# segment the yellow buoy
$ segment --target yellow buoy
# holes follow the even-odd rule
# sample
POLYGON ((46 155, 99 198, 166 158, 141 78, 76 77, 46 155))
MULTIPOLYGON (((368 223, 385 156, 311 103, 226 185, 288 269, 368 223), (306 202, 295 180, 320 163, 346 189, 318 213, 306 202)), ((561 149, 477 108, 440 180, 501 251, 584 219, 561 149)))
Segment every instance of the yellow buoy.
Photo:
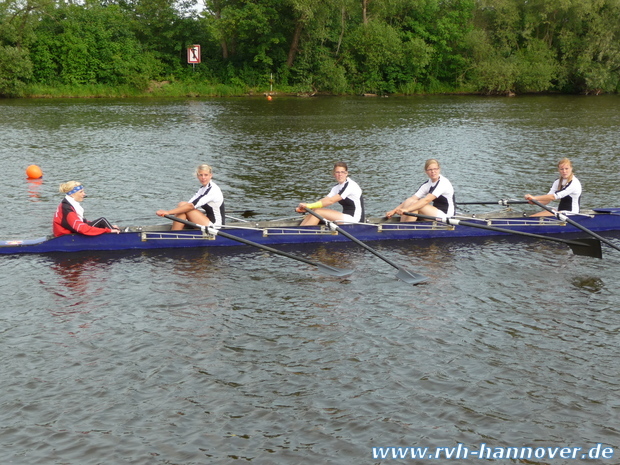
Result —
POLYGON ((36 165, 31 165, 27 167, 26 172, 28 178, 33 179, 40 179, 43 175, 43 173, 40 167, 36 165))

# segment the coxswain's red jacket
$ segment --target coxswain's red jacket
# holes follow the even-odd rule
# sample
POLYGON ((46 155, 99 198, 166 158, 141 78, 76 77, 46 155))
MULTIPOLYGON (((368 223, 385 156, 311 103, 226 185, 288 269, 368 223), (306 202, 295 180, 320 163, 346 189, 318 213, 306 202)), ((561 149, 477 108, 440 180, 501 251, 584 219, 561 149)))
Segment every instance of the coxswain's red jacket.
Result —
POLYGON ((63 200, 59 205, 54 217, 53 224, 53 235, 56 237, 68 234, 75 233, 91 236, 101 235, 102 234, 111 232, 110 228, 104 228, 94 227, 89 224, 88 221, 80 219, 73 206, 65 199, 63 200))

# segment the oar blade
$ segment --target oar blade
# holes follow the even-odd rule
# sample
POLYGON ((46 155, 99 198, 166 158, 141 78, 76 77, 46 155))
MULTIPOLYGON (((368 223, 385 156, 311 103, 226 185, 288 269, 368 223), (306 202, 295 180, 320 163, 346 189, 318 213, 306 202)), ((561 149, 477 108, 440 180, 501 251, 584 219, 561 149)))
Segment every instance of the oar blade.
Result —
POLYGON ((601 241, 597 239, 591 238, 580 238, 573 242, 568 242, 568 244, 575 255, 587 256, 602 259, 602 252, 601 241))
POLYGON ((343 269, 329 266, 321 263, 317 263, 317 267, 319 271, 327 275, 338 277, 344 277, 352 274, 355 271, 351 269, 343 269))
POLYGON ((424 282, 428 280, 429 278, 419 274, 411 272, 402 268, 398 268, 400 269, 396 275, 397 279, 409 284, 416 285, 424 282))
POLYGON ((600 241, 605 243, 616 250, 620 251, 620 247, 592 231, 587 228, 579 223, 570 218, 566 215, 561 212, 556 211, 534 199, 529 199, 529 201, 546 210, 552 214, 561 221, 565 221, 600 241))

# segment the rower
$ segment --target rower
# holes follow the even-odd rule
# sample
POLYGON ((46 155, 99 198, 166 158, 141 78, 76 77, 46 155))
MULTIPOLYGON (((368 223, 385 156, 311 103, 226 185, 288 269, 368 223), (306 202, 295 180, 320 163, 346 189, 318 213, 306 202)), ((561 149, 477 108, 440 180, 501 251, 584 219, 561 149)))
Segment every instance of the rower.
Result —
MULTIPOLYGON (((338 162, 334 164, 333 174, 338 184, 333 187, 327 196, 316 202, 310 203, 300 203, 296 209, 297 212, 302 213, 309 209, 316 210, 317 213, 328 220, 343 223, 357 223, 364 220, 364 204, 362 190, 358 184, 348 176, 348 167, 346 163, 342 162, 338 162), (338 202, 343 208, 342 213, 332 209, 325 208, 338 202)), ((316 217, 312 215, 306 215, 301 224, 302 226, 318 224, 320 220, 316 217)))
MULTIPOLYGON (((560 200, 558 211, 573 213, 579 213, 580 204, 580 200, 582 192, 582 187, 580 182, 574 174, 571 160, 567 158, 563 158, 558 162, 557 167, 560 176, 553 184, 549 192, 545 195, 534 196, 529 194, 524 195, 526 200, 535 200, 545 205, 555 200, 560 200)), ((536 213, 530 216, 550 216, 554 214, 544 209, 543 211, 536 213)))
MULTIPOLYGON (((220 228, 225 222, 225 213, 224 198, 221 190, 217 184, 212 180, 213 172, 212 167, 206 164, 201 164, 196 169, 195 174, 201 185, 201 187, 189 201, 179 203, 176 208, 169 210, 157 210, 156 215, 163 217, 170 215, 174 216, 183 220, 188 220, 199 225, 208 226, 213 225, 220 228)), ((180 230, 184 228, 183 222, 174 222, 171 229, 174 230, 180 230)))
POLYGON ((425 183, 423 183, 415 194, 407 199, 398 206, 390 211, 386 212, 386 217, 390 218, 396 214, 400 215, 400 221, 405 222, 416 221, 419 217, 403 215, 403 212, 407 212, 443 218, 453 216, 455 212, 454 189, 451 183, 446 177, 442 176, 439 162, 434 159, 428 159, 425 163, 424 169, 429 178, 425 183))

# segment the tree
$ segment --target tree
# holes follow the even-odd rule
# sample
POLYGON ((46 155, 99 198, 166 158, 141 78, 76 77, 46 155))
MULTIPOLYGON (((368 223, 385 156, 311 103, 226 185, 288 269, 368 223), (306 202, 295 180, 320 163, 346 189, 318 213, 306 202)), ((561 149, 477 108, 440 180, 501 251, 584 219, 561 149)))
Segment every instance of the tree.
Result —
POLYGON ((88 84, 129 85, 144 89, 150 80, 157 75, 162 67, 152 55, 148 53, 135 37, 130 27, 129 19, 116 4, 106 7, 96 6, 66 5, 55 10, 53 14, 42 19, 37 31, 37 39, 33 44, 31 49, 34 67, 34 75, 38 82, 50 85, 59 84, 79 85, 88 84))
POLYGON ((36 36, 34 32, 40 20, 57 6, 55 0, 4 0, 0 5, 0 44, 13 45, 20 49, 26 47, 34 40, 36 36))
POLYGON ((21 95, 26 83, 32 77, 32 65, 29 58, 28 53, 24 50, 17 47, 7 46, 0 46, 0 96, 7 97, 17 97, 21 95))
POLYGON ((321 0, 289 0, 293 11, 295 25, 290 44, 286 62, 287 67, 292 67, 297 53, 299 50, 299 46, 302 32, 309 22, 314 16, 316 11, 324 2, 321 0))
POLYGON ((517 74, 515 78, 515 90, 518 92, 537 92, 546 91, 553 88, 554 82, 558 80, 560 70, 560 66, 556 58, 555 53, 544 40, 534 39, 528 40, 527 47, 519 49, 516 55, 517 74))
POLYGON ((572 2, 566 14, 571 20, 567 25, 563 25, 556 34, 556 40, 560 59, 566 70, 567 78, 565 90, 576 90, 584 93, 613 92, 619 90, 620 80, 620 25, 617 20, 620 14, 620 2, 616 0, 584 0, 580 2, 572 2))

